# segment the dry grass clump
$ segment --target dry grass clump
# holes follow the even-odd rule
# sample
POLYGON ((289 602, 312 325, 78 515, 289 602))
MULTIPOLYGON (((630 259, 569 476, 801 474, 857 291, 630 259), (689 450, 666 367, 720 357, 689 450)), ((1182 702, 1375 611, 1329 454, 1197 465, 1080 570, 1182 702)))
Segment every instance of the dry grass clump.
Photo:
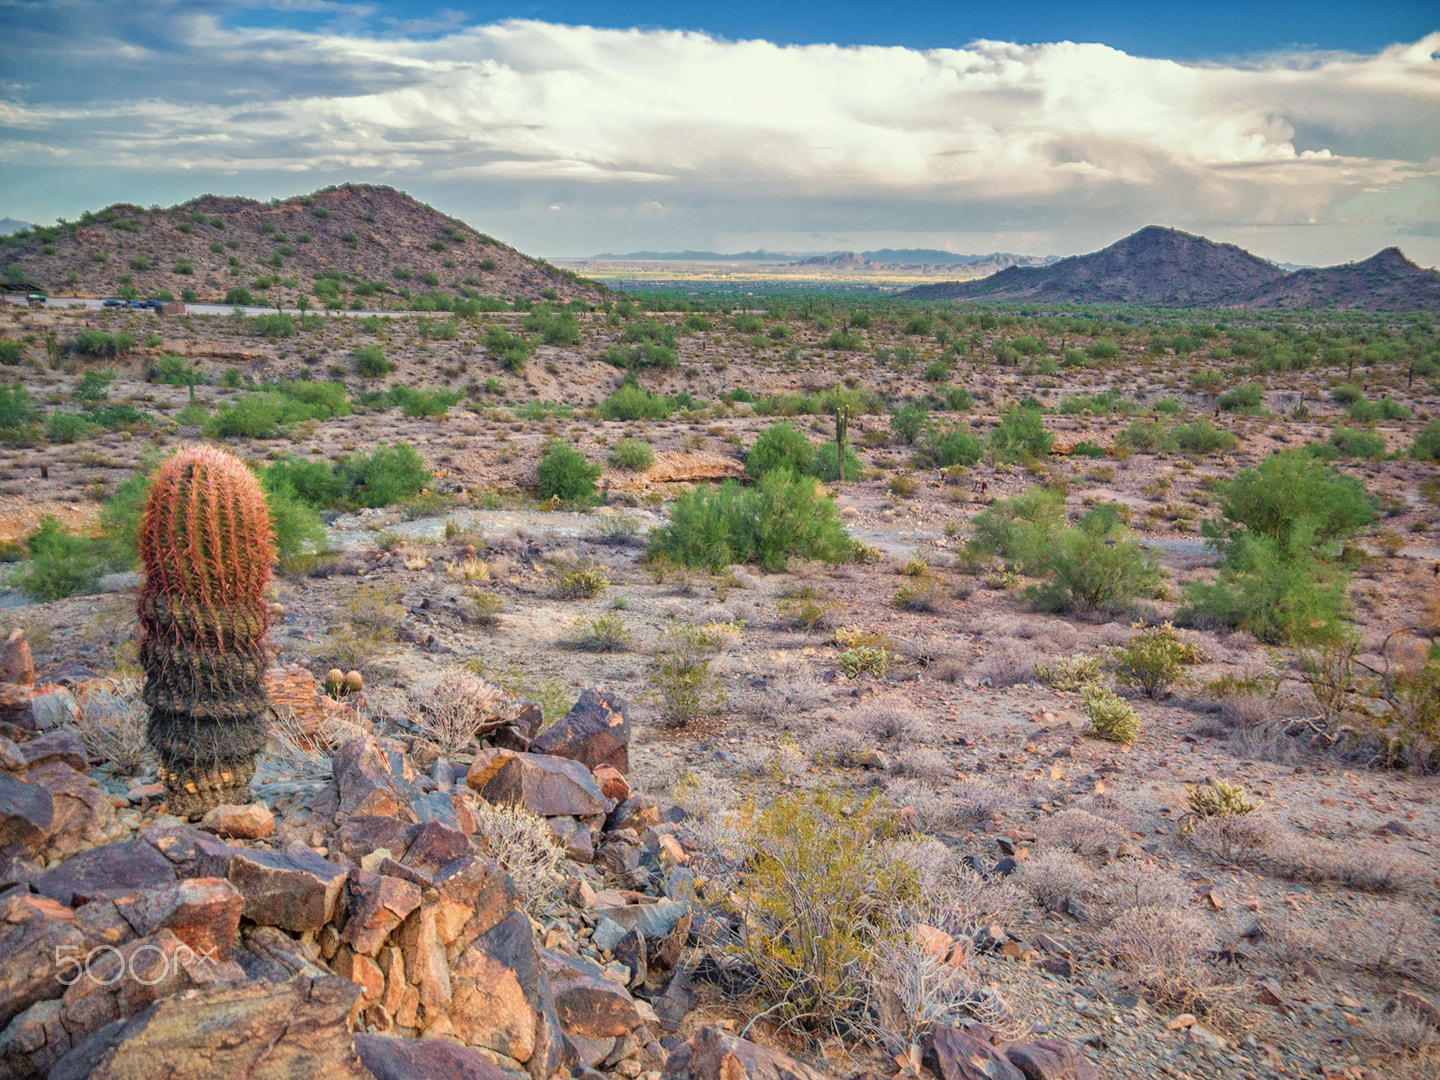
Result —
POLYGON ((1419 857, 1374 841, 1331 841, 1302 835, 1265 817, 1251 814, 1242 816, 1226 815, 1207 819, 1194 827, 1188 839, 1197 849, 1224 863, 1260 868, 1285 879, 1312 884, 1336 884, 1371 893, 1394 894, 1427 888, 1434 878, 1434 870, 1419 857))
POLYGON ((923 719, 921 714, 902 699, 892 696, 874 699, 860 706, 847 717, 847 723, 852 727, 866 734, 876 742, 902 744, 923 730, 923 719))
POLYGON ((976 677, 983 681, 988 680, 990 685, 997 688, 1009 687, 1029 682, 1035 678, 1035 664, 1038 654, 1033 647, 1011 641, 1002 641, 975 669, 976 677))
POLYGON ((1020 882, 1037 905, 1046 910, 1059 910, 1068 898, 1080 898, 1090 890, 1096 879, 1095 871, 1075 853, 1058 848, 1045 848, 1038 851, 1024 864, 1020 882))
POLYGON ((500 688, 469 672, 457 669, 429 679, 406 692, 406 717, 419 731, 423 739, 436 754, 450 756, 468 747, 476 737, 483 736, 501 726, 508 719, 509 697, 500 688))
POLYGON ((886 795, 893 806, 914 808, 923 828, 931 832, 950 833, 962 832, 993 816, 1004 802, 995 791, 976 781, 966 781, 945 790, 939 790, 935 781, 918 777, 913 774, 892 772, 886 784, 886 795))
POLYGON ((898 777, 907 777, 934 783, 940 781, 953 774, 953 767, 942 752, 928 748, 918 748, 905 751, 897 755, 890 768, 891 774, 898 777))
POLYGON ((1129 974, 1129 984, 1157 1003, 1194 1008, 1212 1000, 1216 987, 1212 972, 1205 966, 1205 957, 1219 945, 1213 928, 1198 912, 1167 906, 1142 906, 1130 908, 1120 913, 1099 936, 1100 948, 1111 957, 1116 966, 1129 974))
POLYGON ((815 708, 823 702, 827 695, 827 687, 805 664, 794 664, 784 670, 771 686, 771 692, 777 695, 794 709, 803 711, 815 708))
POLYGON ((1141 907, 1182 908, 1188 903, 1193 891, 1179 874, 1150 863, 1133 860, 1121 860, 1106 868, 1105 874, 1096 891, 1111 912, 1115 913, 1141 907))
POLYGON ((560 901, 555 870, 564 854, 545 820, 520 807, 507 804, 494 804, 473 797, 470 801, 477 820, 475 836, 486 852, 515 882, 525 907, 534 917, 551 914, 560 901))
POLYGON ((847 768, 859 767, 878 762, 873 744, 860 732, 845 725, 832 725, 819 732, 810 742, 810 754, 816 764, 847 768))
POLYGON ((1115 824, 1087 811, 1073 808, 1040 819, 1036 824, 1036 835, 1041 840, 1080 855, 1090 856, 1112 852, 1128 839, 1128 832, 1115 824))
POLYGON ((308 730, 289 706, 277 708, 269 728, 264 756, 281 772, 298 778, 325 779, 332 775, 332 753, 347 739, 371 734, 368 723, 363 718, 358 722, 328 717, 315 731, 308 730))
POLYGON ((141 699, 141 679, 125 678, 103 684, 85 695, 80 718, 73 727, 90 759, 99 759, 111 763, 121 775, 132 775, 139 772, 147 754, 146 727, 149 710, 141 699))

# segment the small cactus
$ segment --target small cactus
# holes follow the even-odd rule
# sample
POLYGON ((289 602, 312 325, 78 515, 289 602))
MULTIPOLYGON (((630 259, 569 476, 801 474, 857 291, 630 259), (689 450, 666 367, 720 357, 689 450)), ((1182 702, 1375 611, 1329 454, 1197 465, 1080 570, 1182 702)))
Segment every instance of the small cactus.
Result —
POLYGON ((137 605, 142 630, 140 657, 145 676, 144 700, 150 711, 146 737, 159 756, 173 814, 195 817, 222 803, 247 803, 257 756, 265 744, 269 707, 264 682, 270 612, 265 595, 274 551, 265 498, 256 479, 237 458, 204 446, 183 449, 159 470, 151 486, 137 540, 146 580, 137 605))
POLYGON ((339 698, 344 692, 344 673, 337 668, 331 668, 325 676, 325 688, 327 695, 333 698, 339 698))

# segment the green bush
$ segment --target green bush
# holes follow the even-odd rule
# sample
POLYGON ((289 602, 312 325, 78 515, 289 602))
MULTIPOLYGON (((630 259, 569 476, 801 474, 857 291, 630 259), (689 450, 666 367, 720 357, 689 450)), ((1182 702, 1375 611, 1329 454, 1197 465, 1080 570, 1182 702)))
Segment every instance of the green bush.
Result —
POLYGON ((1364 392, 1360 386, 1353 384, 1341 384, 1332 389, 1330 395, 1333 401, 1339 404, 1348 406, 1365 399, 1364 392))
POLYGON ((10 339, 0 339, 0 365, 9 366, 15 366, 19 364, 22 356, 24 347, 21 341, 10 339))
POLYGON ((1254 412, 1261 408, 1263 400, 1263 387, 1255 383, 1247 383, 1233 388, 1219 395, 1217 403, 1221 410, 1229 412, 1254 412))
POLYGON ((972 538, 967 544, 967 552, 972 556, 994 556, 1026 573, 1038 573, 1053 536, 1065 523, 1064 498, 1059 492, 1035 485, 1015 496, 1001 500, 971 520, 972 538))
POLYGON ((225 304, 240 307, 251 306, 255 305, 255 299, 249 289, 239 286, 228 289, 224 300, 225 304))
POLYGON ((41 521, 37 532, 26 540, 32 558, 16 572, 14 582, 23 594, 36 601, 44 602, 94 590, 103 571, 90 540, 66 531, 56 518, 47 514, 41 521))
POLYGON ((1433 461, 1440 462, 1440 420, 1433 420, 1416 434, 1414 442, 1410 450, 1410 454, 1413 459, 1419 461, 1433 461))
POLYGON ((944 405, 946 409, 959 412, 969 411, 974 405, 974 397, 969 391, 961 387, 948 386, 941 389, 944 405))
POLYGON ((1376 459, 1383 457, 1386 451, 1385 438, 1376 432, 1337 426, 1325 442, 1312 444, 1309 448, 1314 455, 1323 459, 1343 458, 1376 459))
POLYGON ((1287 548, 1302 530, 1315 548, 1355 535, 1373 521, 1374 504, 1360 479, 1342 475, 1302 450, 1274 453, 1255 468, 1242 469, 1233 480, 1215 484, 1223 522, 1207 524, 1207 536, 1234 540, 1243 530, 1268 536, 1287 548))
POLYGON ((1112 506, 1089 512, 1074 528, 1065 528, 1054 534, 1039 560, 1040 568, 1050 574, 1049 582, 1028 588, 1027 595, 1041 610, 1081 614, 1093 611, 1125 611, 1134 605, 1135 600, 1153 593, 1163 577, 1158 555, 1125 535, 1112 506))
POLYGON ((167 353, 158 357, 147 366, 145 377, 147 381, 167 385, 184 386, 204 384, 205 379, 202 373, 195 369, 187 357, 167 353))
POLYGON ((923 376, 925 380, 938 383, 947 381, 954 370, 954 364, 948 360, 942 358, 933 361, 926 365, 923 371, 923 376))
POLYGON ((340 460, 336 471, 350 498, 357 505, 369 508, 391 505, 418 493, 430 482, 432 475, 420 454, 409 444, 399 443, 392 446, 383 445, 368 454, 359 454, 340 460))
POLYGON ((1141 724, 1139 717, 1128 703, 1111 691, 1097 684, 1089 684, 1081 689, 1083 704, 1091 723, 1091 733, 1100 738, 1128 744, 1133 743, 1138 734, 1141 724))
POLYGON ((798 476, 783 466, 765 473, 756 486, 748 488, 729 480, 718 488, 699 488, 676 499, 668 524, 652 532, 648 551, 689 566, 704 566, 714 571, 735 563, 755 562, 770 571, 784 571, 791 556, 843 563, 854 548, 838 520, 833 500, 821 497, 815 478, 798 476))
POLYGON ((271 338, 276 338, 293 336, 296 331, 294 319, 289 313, 279 312, 259 314, 246 322, 249 332, 271 338))
POLYGON ((607 349, 603 357, 606 362, 616 367, 629 370, 634 370, 645 367, 653 367, 668 371, 676 369, 679 365, 678 353, 670 346, 653 342, 643 342, 638 344, 623 346, 613 346, 607 349))
POLYGON ((1214 427, 1208 420, 1201 419, 1192 423, 1177 426, 1164 438, 1163 443, 1166 447, 1182 453, 1195 454, 1225 453, 1234 449, 1238 441, 1236 436, 1227 430, 1214 427))
POLYGON ((362 377, 381 377, 393 371, 397 365, 386 357, 383 348, 377 344, 365 344, 354 349, 352 355, 356 362, 356 370, 362 377))
POLYGON ((672 402, 667 398, 628 382, 599 404, 598 410, 604 419, 610 421, 620 420, 627 421, 645 419, 668 419, 673 411, 672 402))
POLYGON ((945 468, 958 465, 969 466, 979 461, 982 453, 981 441, 966 424, 947 425, 943 427, 931 424, 927 427, 921 442, 919 455, 924 462, 932 467, 945 468))
POLYGON ((1103 339, 1093 343, 1088 350, 1088 354, 1092 359, 1103 360, 1117 359, 1121 354, 1121 350, 1115 342, 1103 339))
POLYGON ((81 414, 74 412, 56 411, 50 415, 45 429, 46 438, 52 443, 71 443, 91 436, 98 429, 81 414))
POLYGON ((756 479, 775 469, 787 468, 796 475, 807 474, 814 460, 815 449, 808 439, 788 421, 780 421, 770 426, 759 436, 747 455, 745 461, 746 474, 756 479))
POLYGON ((34 421, 38 414, 31 401, 29 390, 23 385, 18 383, 10 386, 0 385, 0 433, 11 434, 18 432, 21 427, 34 421))
POLYGON ((328 508, 340 506, 349 495, 343 480, 326 461, 290 455, 267 466, 261 476, 262 484, 267 490, 284 487, 294 492, 296 496, 317 507, 328 508))
MULTIPOLYGON (((832 440, 821 444, 817 449, 808 474, 829 484, 839 481, 838 456, 838 448, 832 440)), ((863 464, 847 442, 845 452, 845 475, 848 480, 853 480, 859 477, 863 469, 863 464)))
POLYGON ((1072 456, 1084 457, 1092 459, 1104 458, 1106 454, 1105 448, 1091 440, 1082 440, 1074 445, 1070 452, 1072 456))
POLYGON ((542 499, 557 498, 566 503, 582 505, 592 502, 595 495, 595 481, 603 471, 601 466, 592 464, 569 441, 555 440, 547 443, 537 467, 539 494, 542 499))
POLYGON ((725 697, 720 680, 709 669, 710 659, 715 650, 714 643, 702 628, 681 624, 662 632, 651 667, 650 682, 651 692, 658 701, 662 721, 673 726, 682 726, 712 713, 723 703, 725 697))
POLYGON ((1040 411, 1012 406, 1004 415, 1001 422, 989 435, 988 447, 997 462, 1014 462, 1029 458, 1042 458, 1049 453, 1054 436, 1044 428, 1040 411))
POLYGON ((930 413, 923 405, 916 403, 908 403, 893 412, 890 418, 889 427, 899 441, 906 445, 913 444, 925 428, 930 413))
POLYGON ((462 396, 461 392, 448 390, 418 389, 407 386, 396 386, 383 396, 387 404, 401 407, 403 415, 412 418, 447 416, 449 408, 458 403, 462 396))
POLYGON ((609 453, 608 461, 613 467, 635 471, 647 471, 655 462, 655 453, 650 443, 635 438, 620 438, 609 453))
POLYGON ((88 418, 94 423, 107 430, 118 430, 135 431, 148 429, 153 421, 152 415, 127 405, 112 405, 88 413, 88 418))

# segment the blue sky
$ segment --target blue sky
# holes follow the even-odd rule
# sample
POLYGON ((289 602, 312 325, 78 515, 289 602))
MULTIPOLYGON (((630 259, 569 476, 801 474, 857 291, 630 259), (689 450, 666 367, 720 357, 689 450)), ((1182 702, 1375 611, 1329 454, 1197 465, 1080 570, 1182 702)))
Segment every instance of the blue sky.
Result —
POLYGON ((1094 249, 1148 223, 1166 224, 1240 244, 1275 260, 1322 264, 1360 258, 1393 243, 1426 266, 1440 261, 1440 17, 1433 4, 941 4, 439 4, 334 0, 0 0, 0 214, 43 222, 116 201, 169 204, 206 191, 271 198, 348 180, 390 183, 532 253, 553 257, 645 248, 817 250, 913 247, 1065 254, 1094 249))

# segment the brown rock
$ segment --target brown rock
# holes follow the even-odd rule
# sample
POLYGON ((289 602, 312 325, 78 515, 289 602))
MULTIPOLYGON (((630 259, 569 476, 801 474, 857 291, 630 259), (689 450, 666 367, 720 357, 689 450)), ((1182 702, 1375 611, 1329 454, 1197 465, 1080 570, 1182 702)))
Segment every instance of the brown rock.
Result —
POLYGON ((67 858, 97 844, 104 844, 114 839, 114 809, 108 796, 92 778, 59 761, 53 761, 31 769, 26 775, 27 781, 43 786, 50 792, 54 811, 46 852, 53 857, 67 858))
MULTIPOLYGON (((319 929, 333 916, 339 895, 347 876, 346 870, 324 859, 304 846, 280 852, 230 847, 222 873, 244 898, 243 915, 253 922, 296 932, 319 929)), ((213 872, 220 877, 221 867, 213 872)))
POLYGON ((1022 1072, 993 1046, 957 1028, 945 1026, 936 1028, 933 1034, 933 1050, 937 1064, 937 1070, 942 1080, 1024 1080, 1022 1072))
POLYGON ((297 665, 278 665, 270 667, 265 676, 266 692, 272 708, 279 712, 286 709, 293 714, 304 735, 318 739, 320 731, 328 721, 337 721, 367 730, 368 724, 354 706, 363 707, 363 702, 352 696, 344 703, 335 700, 326 694, 311 672, 297 665))
POLYGON ((347 919, 340 939, 358 954, 375 957, 387 938, 421 903, 421 890, 414 883, 357 869, 351 873, 349 881, 347 919))
POLYGON ((36 1003, 16 1016, 0 1034, 0 1075, 21 1078, 48 1076, 53 1064, 72 1049, 73 1041, 62 1020, 62 1003, 58 1000, 49 1000, 36 1003))
POLYGON ((764 1048, 712 1027, 705 1027, 695 1032, 689 1041, 672 1052, 666 1061, 662 1075, 667 1080, 826 1080, 824 1075, 777 1051, 764 1048))
POLYGON ((1086 1056, 1070 1043, 1058 1040, 1038 1040, 1008 1047, 1005 1052, 1007 1059, 1029 1080, 1098 1080, 1099 1072, 1086 1056))
POLYGON ((450 972, 444 947, 436 930, 433 907, 422 906, 408 916, 397 933, 395 939, 401 951, 405 966, 406 980, 419 991, 419 1004, 424 1008, 426 1028, 431 1026, 437 1016, 448 1013, 452 996, 450 972))
POLYGON ((383 996, 385 988, 385 977, 378 964, 371 957, 355 953, 345 945, 338 951, 332 966, 337 973, 362 987, 362 999, 367 1003, 378 1000, 383 996))
POLYGON ((221 878, 192 878, 175 882, 115 901, 116 909, 140 937, 146 937, 166 928, 200 957, 213 957, 217 961, 229 959, 244 904, 243 897, 231 883, 221 878))
POLYGON ((433 875, 451 863, 475 854, 475 848, 468 837, 457 829, 433 821, 426 823, 413 832, 407 852, 402 860, 402 864, 433 875))
POLYGON ((377 1080, 501 1080, 510 1080, 511 1075, 488 1061, 476 1050, 442 1039, 415 1039, 393 1038, 358 1033, 355 1037, 355 1045, 363 1064, 377 1080))
POLYGON ((37 686, 22 686, 10 683, 0 683, 0 722, 31 732, 45 731, 77 723, 81 716, 80 706, 67 688, 55 685, 37 686))
POLYGON ((374 739, 352 738, 342 743, 333 756, 333 773, 339 796, 339 809, 342 815, 393 815, 400 811, 403 800, 395 789, 386 756, 374 739))
POLYGON ((604 796, 617 804, 621 804, 631 797, 631 786, 622 772, 607 764, 601 764, 591 771, 604 796))
POLYGON ((607 816, 605 826, 607 831, 615 831, 629 829, 639 833, 652 826, 658 824, 659 818, 658 806, 640 796, 633 796, 619 806, 607 816))
POLYGON ((346 855, 358 862, 374 851, 384 847, 397 862, 404 857, 409 847, 412 826, 393 817, 372 815, 358 815, 343 819, 335 836, 335 846, 346 855))
POLYGON ((622 774, 628 773, 628 744, 630 736, 630 724, 625 712, 625 701, 616 694, 592 688, 585 691, 568 713, 532 742, 532 749, 540 753, 575 759, 591 770, 601 765, 609 765, 622 774))
POLYGON ((202 1077, 206 1080, 258 1080, 262 1077, 305 1077, 311 1080, 361 1080, 372 1076, 361 1063, 348 1027, 349 1010, 359 995, 359 987, 336 975, 314 979, 298 977, 277 984, 254 981, 187 991, 159 1001, 128 1021, 107 1026, 77 1045, 51 1072, 51 1080, 153 1080, 158 1077, 202 1077))
POLYGON ((80 773, 86 773, 89 767, 88 756, 78 737, 70 730, 61 728, 50 730, 19 746, 27 770, 57 762, 61 762, 80 773))
MULTIPOLYGON (((88 949, 84 936, 75 925, 72 912, 54 901, 41 897, 14 893, 0 900, 0 1025, 8 1024, 13 1017, 39 1001, 59 998, 66 988, 57 976, 62 972, 56 957, 74 956, 83 957, 88 949)), ((65 965, 65 972, 74 965, 65 965)))
POLYGON ((1423 996, 1404 990, 1399 990, 1385 1004, 1382 1011, 1387 1015, 1401 1009, 1414 1013, 1427 1023, 1433 1027, 1440 1028, 1440 1008, 1423 996))
POLYGON ((487 932, 507 918, 518 908, 519 893, 512 879, 495 863, 487 859, 473 856, 448 864, 434 879, 434 887, 442 904, 452 904, 461 909, 465 917, 462 947, 476 936, 487 932))
POLYGON ((24 771, 27 765, 24 755, 18 744, 0 734, 0 770, 14 772, 24 771))
POLYGON ((24 781, 4 772, 0 772, 0 848, 20 844, 35 852, 44 846, 54 820, 53 797, 44 786, 24 781))
POLYGON ((517 910, 487 932, 479 936, 455 958, 452 968, 452 998, 450 1016, 455 1036, 468 1045, 485 1047, 523 1063, 530 1060, 536 1048, 539 988, 539 961, 529 920, 525 914, 517 910))
POLYGON ((588 768, 584 764, 561 757, 538 754, 524 754, 488 747, 477 754, 466 778, 468 786, 490 802, 518 805, 540 816, 576 816, 585 817, 606 813, 605 799, 588 768))
POLYGON ((10 631, 0 649, 0 683, 7 683, 22 686, 33 686, 35 674, 31 650, 22 629, 17 628, 10 631))
POLYGON ((177 877, 223 876, 234 848, 210 834, 198 830, 189 825, 172 822, 166 823, 157 822, 143 828, 135 839, 148 845, 174 867, 177 877))
POLYGON ((215 807, 206 813, 200 823, 200 828, 223 838, 252 840, 265 838, 275 831, 275 821, 272 813, 264 804, 258 802, 243 806, 225 804, 215 807))
POLYGON ((31 883, 34 890, 67 906, 99 897, 119 897, 141 892, 171 883, 176 876, 174 867, 150 845, 139 839, 89 849, 36 876, 31 883))
POLYGON ((628 1033, 642 1023, 634 1001, 624 987, 608 980, 585 975, 573 969, 568 969, 565 974, 573 973, 573 977, 566 979, 552 975, 555 1010, 562 1030, 568 1035, 573 1033, 589 1038, 615 1037, 628 1033))

